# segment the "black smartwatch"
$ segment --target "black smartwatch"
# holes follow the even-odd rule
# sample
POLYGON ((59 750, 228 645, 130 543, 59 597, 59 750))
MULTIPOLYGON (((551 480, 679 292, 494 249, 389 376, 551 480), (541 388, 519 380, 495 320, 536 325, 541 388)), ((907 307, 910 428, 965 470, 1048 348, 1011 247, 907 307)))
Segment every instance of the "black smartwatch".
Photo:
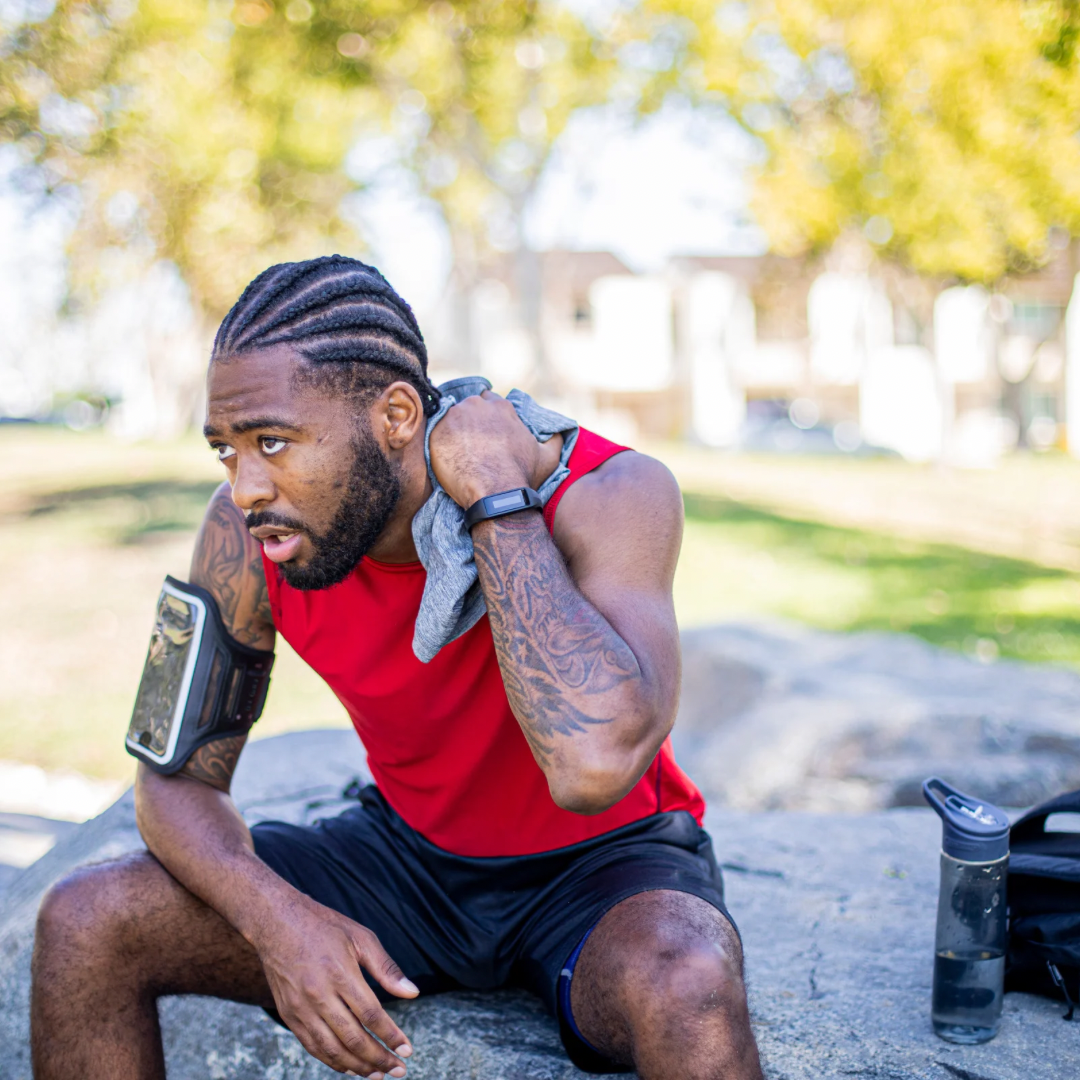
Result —
POLYGON ((469 507, 464 518, 466 527, 470 529, 480 522, 523 510, 532 509, 542 509, 542 501, 538 493, 530 487, 523 487, 483 497, 469 507))

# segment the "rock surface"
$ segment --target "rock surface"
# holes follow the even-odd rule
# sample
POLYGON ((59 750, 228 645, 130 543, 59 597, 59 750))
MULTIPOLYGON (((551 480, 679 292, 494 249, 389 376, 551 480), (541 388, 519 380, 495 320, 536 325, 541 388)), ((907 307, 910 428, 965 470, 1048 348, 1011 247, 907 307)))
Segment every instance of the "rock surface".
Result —
MULTIPOLYGON (((725 874, 730 908, 744 935, 753 1019, 770 1080, 818 1080, 822 1077, 860 1077, 878 1080, 1070 1080, 1080 1074, 1080 1025, 1063 1024, 1057 1004, 1025 995, 1008 995, 1001 1035, 984 1047, 952 1047, 931 1035, 928 1016, 937 878, 938 825, 928 810, 901 809, 861 816, 745 812, 723 809, 712 812, 708 821, 725 874)), ((417 1046, 408 1074, 415 1080, 583 1080, 562 1054, 556 1028, 536 1001, 523 994, 450 994, 396 1007, 396 1017, 417 1046)), ((190 997, 163 1000, 161 1010, 170 1080, 325 1080, 336 1075, 307 1056, 297 1041, 254 1008, 190 997)), ((75 831, 15 881, 0 906, 0 1079, 30 1080, 27 1003, 34 912, 44 890, 72 866, 138 848, 130 792, 105 814, 75 831)), ((235 784, 236 799, 250 821, 273 817, 303 822, 334 813, 351 778, 363 775, 362 755, 351 732, 299 733, 252 744, 246 751, 235 784)))
POLYGON ((684 669, 682 703, 673 738, 677 753, 712 804, 751 810, 772 809, 861 812, 898 806, 922 806, 921 781, 933 773, 1000 806, 1024 807, 1080 786, 1080 673, 1061 667, 1002 661, 986 664, 902 634, 833 634, 784 623, 731 624, 683 632, 684 669))

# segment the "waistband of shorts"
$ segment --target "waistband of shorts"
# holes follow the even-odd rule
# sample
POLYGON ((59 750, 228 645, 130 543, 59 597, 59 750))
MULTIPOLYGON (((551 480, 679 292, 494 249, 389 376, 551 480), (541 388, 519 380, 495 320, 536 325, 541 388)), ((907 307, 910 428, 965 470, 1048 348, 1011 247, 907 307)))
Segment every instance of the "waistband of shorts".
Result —
POLYGON ((465 856, 450 852, 435 844, 409 825, 389 803, 375 784, 369 784, 356 795, 361 804, 384 814, 392 827, 434 859, 450 859, 461 866, 471 866, 486 872, 498 872, 501 867, 541 866, 546 862, 572 861, 596 849, 622 843, 656 842, 670 845, 692 852, 698 850, 707 834, 688 811, 666 811, 650 815, 572 845, 524 855, 490 856, 465 856))

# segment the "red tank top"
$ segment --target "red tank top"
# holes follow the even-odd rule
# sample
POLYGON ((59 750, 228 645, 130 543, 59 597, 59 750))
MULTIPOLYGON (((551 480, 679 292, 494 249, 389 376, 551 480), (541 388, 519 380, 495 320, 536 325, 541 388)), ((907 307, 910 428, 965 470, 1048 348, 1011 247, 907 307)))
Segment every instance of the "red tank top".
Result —
MULTIPOLYGON (((443 849, 465 856, 527 855, 577 843, 660 811, 688 810, 700 823, 705 807, 699 791, 677 765, 668 739, 640 781, 619 803, 599 815, 585 816, 558 808, 551 797, 544 777, 508 704, 486 615, 464 635, 444 647, 428 665, 418 661, 412 650, 413 629, 427 575, 420 563, 386 564, 365 557, 344 581, 326 590, 300 592, 280 579, 276 564, 263 560, 275 626, 295 650, 323 678, 345 706, 366 749, 371 773, 386 800, 412 828, 443 849)), ((549 501, 543 516, 550 530, 559 501, 573 483, 624 448, 582 429, 568 463, 571 472, 549 501)))

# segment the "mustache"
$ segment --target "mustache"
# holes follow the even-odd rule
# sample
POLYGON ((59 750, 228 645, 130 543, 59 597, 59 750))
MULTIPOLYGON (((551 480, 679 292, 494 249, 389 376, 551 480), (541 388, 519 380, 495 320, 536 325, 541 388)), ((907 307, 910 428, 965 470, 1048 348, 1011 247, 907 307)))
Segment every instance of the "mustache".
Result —
POLYGON ((275 526, 310 535, 309 530, 302 522, 271 511, 265 510, 256 512, 250 512, 245 517, 245 525, 250 530, 264 525, 275 526))

